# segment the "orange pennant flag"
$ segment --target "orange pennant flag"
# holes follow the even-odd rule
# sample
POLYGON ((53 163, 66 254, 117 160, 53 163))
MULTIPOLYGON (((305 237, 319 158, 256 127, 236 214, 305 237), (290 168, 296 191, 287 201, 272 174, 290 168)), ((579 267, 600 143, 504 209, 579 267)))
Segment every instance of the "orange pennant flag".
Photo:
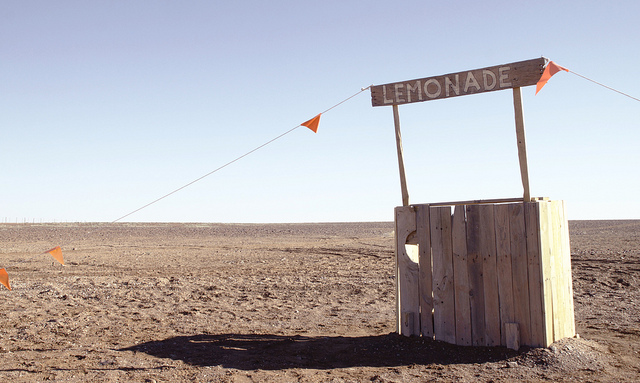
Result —
POLYGON ((559 71, 562 70, 569 72, 569 70, 563 67, 558 65, 550 60, 544 71, 541 77, 536 85, 536 94, 538 93, 551 77, 559 71))
POLYGON ((8 274, 5 268, 1 268, 0 271, 0 283, 2 283, 8 290, 12 290, 10 286, 9 281, 8 274))
POLYGON ((55 259, 64 266, 64 264, 62 252, 60 246, 58 246, 45 252, 46 253, 48 253, 55 259))
POLYGON ((317 131, 321 115, 321 113, 319 114, 313 118, 307 121, 302 123, 301 126, 303 126, 307 127, 313 131, 315 133, 317 133, 317 131))

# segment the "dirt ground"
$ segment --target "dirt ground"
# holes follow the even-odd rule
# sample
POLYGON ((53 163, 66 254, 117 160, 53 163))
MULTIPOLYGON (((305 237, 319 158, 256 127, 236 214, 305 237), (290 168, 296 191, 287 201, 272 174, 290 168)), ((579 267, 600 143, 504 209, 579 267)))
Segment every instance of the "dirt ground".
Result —
POLYGON ((432 381, 487 382, 627 382, 640 380, 640 221, 570 221, 577 332, 580 338, 565 339, 546 349, 471 348, 454 346, 424 339, 400 337, 394 333, 393 223, 284 224, 0 224, 0 267, 7 267, 13 291, 0 287, 0 379, 13 382, 59 381, 64 382, 424 382, 432 381), (61 244, 67 265, 63 267, 49 256, 36 254, 61 244))

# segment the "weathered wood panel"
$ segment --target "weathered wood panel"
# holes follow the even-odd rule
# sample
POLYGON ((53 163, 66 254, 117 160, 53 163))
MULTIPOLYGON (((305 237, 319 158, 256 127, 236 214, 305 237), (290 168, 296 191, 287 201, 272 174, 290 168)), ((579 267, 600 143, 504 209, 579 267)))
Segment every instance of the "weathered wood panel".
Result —
POLYGON ((480 205, 466 205, 467 228, 467 252, 468 256, 467 260, 470 292, 469 296, 470 302, 471 323, 472 333, 472 346, 486 346, 485 325, 485 310, 484 293, 483 270, 483 260, 480 248, 481 238, 482 233, 481 229, 480 212, 480 205))
POLYGON ((410 207, 396 207, 396 247, 397 269, 398 333, 405 335, 420 335, 420 329, 419 314, 420 310, 419 301, 419 279, 418 256, 412 252, 416 245, 407 245, 407 241, 410 235, 416 231, 416 216, 414 210, 410 207))
POLYGON ((469 299, 470 291, 468 268, 467 264, 468 262, 466 236, 466 228, 465 209, 463 205, 455 206, 452 222, 452 238, 454 281, 455 309, 456 331, 456 340, 455 344, 459 345, 468 346, 472 345, 471 324, 470 303, 469 299))
POLYGON ((503 325, 501 337, 501 345, 507 346, 506 328, 503 326, 514 321, 514 310, 513 287, 514 282, 512 276, 512 259, 511 238, 509 229, 510 225, 510 205, 503 204, 495 206, 495 222, 496 250, 499 294, 500 314, 501 321, 503 325))
POLYGON ((514 310, 514 321, 519 324, 520 338, 520 343, 529 345, 531 341, 531 321, 528 273, 527 242, 525 225, 524 204, 508 204, 509 215, 510 237, 512 260, 513 292, 513 298, 515 303, 514 310))
POLYGON ((543 58, 529 60, 455 73, 400 82, 371 86, 372 106, 397 105, 481 93, 533 85, 537 83, 543 73, 545 62, 543 58))
POLYGON ((572 281, 571 258, 570 239, 569 234, 568 219, 566 207, 566 203, 563 201, 559 201, 562 205, 561 210, 562 216, 560 219, 560 230, 562 234, 562 246, 563 261, 562 265, 563 269, 563 277, 566 284, 565 307, 567 311, 564 323, 566 327, 564 336, 569 337, 575 336, 575 319, 572 281))
POLYGON ((432 280, 432 261, 430 235, 429 212, 429 205, 416 205, 417 236, 419 255, 419 284, 420 306, 420 321, 421 333, 423 337, 433 338, 433 303, 432 280))
POLYGON ((564 319, 565 289, 565 285, 563 277, 561 246, 561 234, 557 223, 559 220, 559 205, 558 201, 549 201, 550 220, 550 235, 552 254, 552 261, 550 266, 552 274, 552 287, 553 327, 554 341, 562 338, 564 331, 564 319))
POLYGON ((563 201, 545 201, 475 205, 457 205, 452 216, 450 206, 420 205, 396 208, 396 230, 398 314, 398 331, 405 335, 420 335, 461 345, 492 346, 500 344, 516 348, 520 344, 530 346, 547 346, 556 340, 575 334, 571 277, 569 237, 565 206, 563 201))
POLYGON ((480 249, 483 261, 483 273, 485 314, 485 344, 488 346, 496 346, 501 344, 501 335, 499 305, 499 297, 497 271, 496 249, 494 223, 494 205, 480 205, 480 218, 481 222, 480 249))
POLYGON ((531 346, 538 347, 545 347, 548 345, 545 339, 545 326, 544 317, 545 315, 543 297, 543 289, 542 268, 540 256, 540 228, 538 206, 538 202, 524 202, 527 249, 527 253, 529 293, 531 333, 531 346))
POLYGON ((450 343, 455 343, 456 339, 455 334, 455 314, 453 272, 451 225, 451 208, 447 206, 445 207, 432 207, 429 209, 430 219, 433 272, 434 332, 435 339, 444 341, 450 343))
POLYGON ((542 273, 541 277, 542 283, 542 293, 543 309, 544 313, 543 318, 544 322, 543 327, 545 347, 553 342, 554 337, 553 328, 553 287, 555 284, 555 273, 552 267, 554 263, 553 244, 553 229, 550 209, 548 201, 543 201, 538 204, 538 208, 540 229, 539 237, 540 241, 540 260, 542 268, 542 273))

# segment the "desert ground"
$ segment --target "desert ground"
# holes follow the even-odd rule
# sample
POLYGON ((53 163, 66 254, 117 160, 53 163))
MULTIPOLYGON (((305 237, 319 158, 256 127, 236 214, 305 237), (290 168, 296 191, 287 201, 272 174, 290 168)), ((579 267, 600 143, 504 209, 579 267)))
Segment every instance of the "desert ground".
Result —
POLYGON ((0 379, 13 382, 387 382, 576 382, 625 382, 640 381, 640 220, 617 221, 570 221, 576 326, 579 337, 563 339, 548 348, 511 350, 502 347, 490 348, 461 347, 424 339, 395 335, 394 293, 393 223, 252 224, 116 223, 0 224, 0 267, 7 267, 13 291, 0 287, 0 379), (51 256, 38 254, 61 244, 66 266, 59 265, 51 256))

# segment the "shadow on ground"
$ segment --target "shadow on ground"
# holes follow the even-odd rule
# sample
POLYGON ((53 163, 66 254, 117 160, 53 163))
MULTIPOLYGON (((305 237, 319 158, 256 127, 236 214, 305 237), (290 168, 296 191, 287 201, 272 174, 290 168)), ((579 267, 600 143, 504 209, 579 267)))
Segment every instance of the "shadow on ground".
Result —
POLYGON ((408 338, 392 333, 375 336, 353 337, 321 337, 243 334, 198 335, 174 337, 159 341, 153 341, 118 350, 141 352, 157 357, 184 361, 189 364, 199 366, 219 366, 243 370, 276 370, 290 368, 317 369, 328 369, 354 367, 384 367, 403 366, 415 364, 439 364, 444 365, 494 362, 508 359, 519 353, 502 347, 461 347, 416 337, 408 338))

